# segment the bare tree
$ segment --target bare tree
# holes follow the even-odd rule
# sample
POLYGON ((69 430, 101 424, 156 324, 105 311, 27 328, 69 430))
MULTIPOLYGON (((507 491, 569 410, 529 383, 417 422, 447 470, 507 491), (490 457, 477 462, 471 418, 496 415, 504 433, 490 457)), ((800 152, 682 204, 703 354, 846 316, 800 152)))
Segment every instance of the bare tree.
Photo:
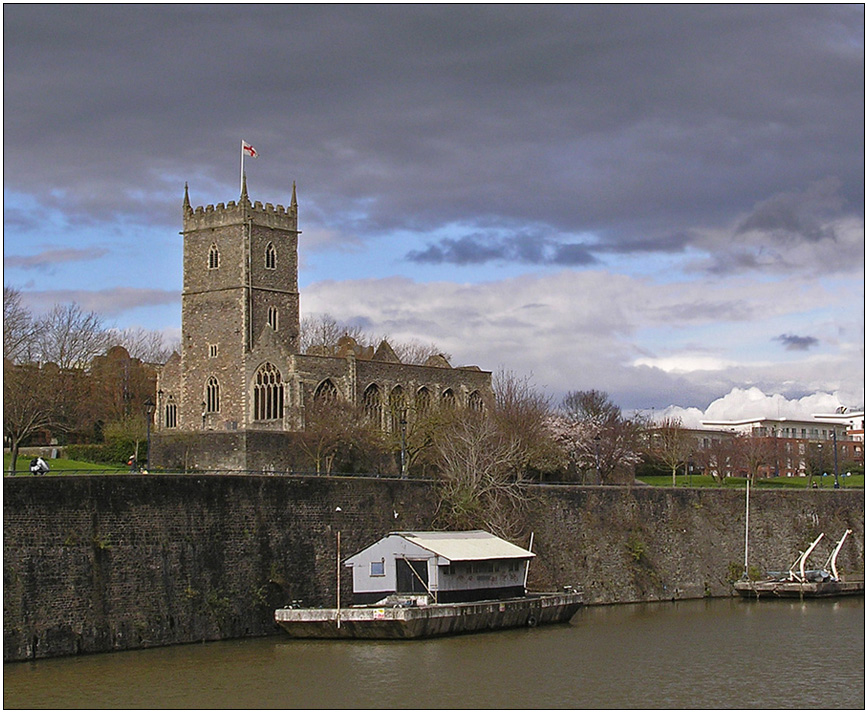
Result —
POLYGON ((527 504, 528 494, 523 485, 523 463, 528 459, 518 439, 501 431, 491 417, 475 412, 465 411, 461 417, 455 419, 437 444, 441 477, 438 482, 439 503, 437 517, 444 526, 462 529, 483 527, 508 538, 517 536, 521 528, 521 513, 527 504))
POLYGON ((180 345, 177 340, 167 340, 164 334, 158 330, 148 330, 141 328, 129 328, 122 330, 111 330, 108 339, 116 345, 124 347, 132 358, 153 364, 162 364, 166 362, 173 352, 179 350, 180 345))
POLYGON ((315 348, 327 350, 330 354, 336 351, 339 340, 343 337, 348 336, 361 343, 366 340, 362 329, 356 326, 352 326, 340 323, 330 315, 326 315, 306 317, 300 321, 300 351, 304 354, 308 353, 315 348))
POLYGON ((302 450, 309 458, 317 475, 329 475, 341 461, 350 461, 357 457, 372 459, 382 451, 382 436, 363 415, 363 410, 337 397, 328 399, 314 399, 305 411, 305 429, 299 436, 299 443, 302 450))
POLYGON ((565 466, 563 452, 556 442, 547 426, 552 411, 549 397, 538 390, 529 377, 520 377, 510 371, 500 370, 494 374, 492 381, 493 403, 489 405, 491 418, 504 437, 514 440, 523 459, 519 466, 523 475, 550 473, 560 470, 565 466))
POLYGON ((424 365, 428 359, 434 356, 441 356, 448 361, 451 359, 451 355, 442 352, 435 343, 425 344, 415 340, 393 343, 387 339, 401 362, 405 364, 411 364, 424 365))
POLYGON ((769 437, 750 434, 740 434, 736 437, 735 444, 738 465, 745 469, 753 485, 761 470, 773 462, 774 450, 774 445, 769 437))
POLYGON ((4 340, 3 344, 4 358, 16 363, 26 362, 32 360, 36 330, 31 314, 22 304, 21 293, 16 289, 4 286, 3 297, 3 324, 4 340))
POLYGON ((9 444, 11 452, 10 475, 16 472, 18 455, 21 445, 26 439, 42 430, 52 427, 55 423, 55 405, 52 398, 51 386, 42 369, 35 364, 15 365, 8 359, 4 359, 3 382, 3 398, 4 404, 3 417, 4 439, 9 444))
POLYGON ((38 322, 38 348, 40 362, 53 362, 62 371, 86 368, 93 358, 106 350, 109 346, 109 336, 103 325, 100 317, 94 312, 84 313, 77 304, 56 305, 46 317, 38 322))
POLYGON ((314 353, 331 356, 338 355, 341 346, 347 337, 355 341, 358 345, 372 354, 383 341, 388 342, 398 359, 405 364, 424 364, 432 356, 443 356, 447 361, 451 359, 451 355, 444 353, 435 343, 427 344, 414 340, 404 342, 394 341, 387 335, 376 337, 365 332, 360 327, 339 322, 329 314, 303 318, 300 323, 300 351, 304 354, 314 353))
POLYGON ((679 467, 686 465, 688 459, 694 448, 694 442, 688 431, 684 428, 679 418, 664 418, 661 422, 649 428, 646 435, 648 453, 662 462, 671 469, 673 487, 676 483, 676 474, 679 467))

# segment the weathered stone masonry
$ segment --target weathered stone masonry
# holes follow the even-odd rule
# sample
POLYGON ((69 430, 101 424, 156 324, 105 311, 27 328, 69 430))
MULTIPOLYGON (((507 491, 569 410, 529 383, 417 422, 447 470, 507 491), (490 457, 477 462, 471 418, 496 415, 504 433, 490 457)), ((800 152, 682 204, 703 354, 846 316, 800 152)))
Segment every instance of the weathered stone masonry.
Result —
POLYGON ((431 357, 425 365, 402 364, 386 341, 377 350, 363 349, 348 338, 337 354, 299 354, 298 204, 294 185, 289 207, 249 201, 245 179, 239 201, 193 208, 185 189, 183 208, 184 272, 181 353, 172 355, 160 372, 150 465, 170 469, 225 470, 232 469, 257 470, 282 460, 292 441, 291 434, 304 429, 306 408, 317 398, 337 398, 364 408, 368 416, 387 432, 394 426, 395 412, 407 413, 409 420, 427 407, 446 404, 459 408, 481 408, 492 398, 491 374, 476 367, 452 367, 442 355, 431 357), (270 443, 274 451, 267 454, 251 452, 248 444, 257 440, 270 443), (259 440, 262 433, 279 433, 285 436, 259 440))
MULTIPOLYGON (((8 661, 276 633, 272 620, 273 609, 298 598, 311 606, 335 601, 335 534, 340 528, 346 557, 392 530, 430 528, 437 504, 432 488, 425 482, 360 478, 296 478, 276 476, 157 476, 153 475, 4 479, 4 660, 8 661)), ((534 533, 534 549, 538 555, 530 570, 529 587, 549 590, 567 584, 582 586, 589 604, 729 595, 728 573, 743 562, 744 494, 732 490, 539 486, 527 514, 525 531, 534 533)), ((851 572, 864 571, 864 493, 860 491, 759 491, 752 494, 751 563, 763 570, 787 566, 820 531, 835 539, 848 527, 854 531, 839 557, 839 568, 851 572)), ((349 602, 350 579, 344 572, 342 593, 349 602)))

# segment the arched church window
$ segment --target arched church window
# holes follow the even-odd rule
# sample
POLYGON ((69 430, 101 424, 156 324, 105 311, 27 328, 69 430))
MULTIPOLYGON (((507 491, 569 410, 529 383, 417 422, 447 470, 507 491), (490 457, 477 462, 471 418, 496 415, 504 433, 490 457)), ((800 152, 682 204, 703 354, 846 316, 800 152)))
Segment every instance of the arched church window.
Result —
POLYGON ((401 421, 406 418, 406 403, 403 389, 400 385, 393 388, 389 396, 389 404, 390 428, 394 433, 399 429, 401 421))
POLYGON ((325 379, 316 389, 314 395, 314 401, 321 403, 332 403, 336 401, 338 397, 337 389, 334 383, 329 379, 325 379))
POLYGON ((254 381, 253 396, 253 417, 255 421, 273 420, 283 417, 284 390, 280 371, 270 363, 266 362, 257 370, 254 381))
POLYGON ((270 327, 276 332, 278 328, 278 309, 272 306, 268 308, 268 315, 267 320, 270 327))
POLYGON ((216 244, 212 244, 209 251, 208 265, 209 269, 215 269, 219 268, 219 252, 216 244))
POLYGON ((380 388, 375 384, 371 384, 365 391, 363 397, 364 410, 367 417, 376 427, 381 427, 382 405, 382 400, 380 388))
POLYGON ((430 410, 431 404, 431 394, 427 387, 422 386, 416 393, 416 412, 419 416, 423 416, 430 410))
POLYGON ((450 389, 446 389, 442 395, 442 403, 445 409, 454 409, 456 406, 456 400, 454 392, 450 389))
POLYGON ((177 405, 174 400, 174 396, 169 396, 165 408, 165 424, 166 428, 177 428, 177 405))
POLYGON ((469 394, 468 399, 468 406, 470 410, 478 412, 482 412, 484 409, 484 403, 481 395, 478 391, 474 391, 469 394))
POLYGON ((270 241, 266 247, 265 254, 265 265, 266 269, 276 269, 276 250, 273 243, 270 241))
POLYGON ((220 411, 220 390, 219 383, 216 377, 212 376, 207 380, 205 399, 206 406, 205 410, 209 413, 215 413, 220 411))

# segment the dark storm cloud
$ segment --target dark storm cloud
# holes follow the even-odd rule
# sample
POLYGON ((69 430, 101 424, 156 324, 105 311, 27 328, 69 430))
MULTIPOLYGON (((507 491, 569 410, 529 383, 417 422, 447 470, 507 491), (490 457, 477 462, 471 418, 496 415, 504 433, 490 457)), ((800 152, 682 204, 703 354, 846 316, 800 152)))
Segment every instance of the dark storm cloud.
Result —
POLYGON ((784 192, 759 203, 752 212, 740 225, 737 232, 742 234, 757 230, 768 236, 774 236, 783 241, 792 242, 802 240, 813 242, 834 237, 824 220, 836 215, 840 210, 843 202, 838 192, 840 188, 840 180, 832 178, 812 184, 804 193, 784 192))
MULTIPOLYGON (((451 6, 285 5, 6 5, 4 9, 4 170, 7 190, 35 195, 41 204, 106 218, 119 213, 169 222, 186 179, 206 203, 232 199, 237 187, 239 141, 244 137, 261 151, 250 190, 263 200, 284 203, 296 178, 309 218, 363 235, 392 228, 436 227, 453 223, 546 224, 553 232, 598 234, 600 251, 681 251, 696 225, 718 226, 758 208, 742 228, 776 227, 795 240, 814 240, 824 229, 772 197, 798 193, 823 178, 837 180, 842 203, 827 210, 861 214, 863 198, 863 6, 817 5, 487 5, 451 6)), ((431 259, 480 259, 488 248, 476 243, 431 245, 431 259)), ((506 259, 533 261, 534 246, 500 245, 506 259)), ((579 265, 589 257, 579 244, 554 249, 579 265)))
POLYGON ((805 351, 819 344, 819 340, 811 336, 801 336, 790 334, 782 334, 774 338, 774 341, 778 341, 783 344, 786 350, 791 351, 805 351))
POLYGON ((421 250, 409 251, 406 256, 411 262, 437 264, 471 265, 505 261, 531 265, 581 266, 593 264, 598 262, 585 245, 574 243, 562 243, 536 235, 517 235, 506 238, 493 237, 480 234, 474 234, 455 239, 446 238, 421 250))

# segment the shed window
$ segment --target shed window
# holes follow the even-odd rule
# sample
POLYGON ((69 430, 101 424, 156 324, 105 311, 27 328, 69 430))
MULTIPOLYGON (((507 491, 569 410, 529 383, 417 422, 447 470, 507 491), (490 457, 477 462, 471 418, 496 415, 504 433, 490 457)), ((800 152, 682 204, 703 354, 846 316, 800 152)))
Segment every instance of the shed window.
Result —
POLYGON ((385 564, 383 560, 379 561, 372 561, 370 564, 370 576, 385 576, 385 564))

